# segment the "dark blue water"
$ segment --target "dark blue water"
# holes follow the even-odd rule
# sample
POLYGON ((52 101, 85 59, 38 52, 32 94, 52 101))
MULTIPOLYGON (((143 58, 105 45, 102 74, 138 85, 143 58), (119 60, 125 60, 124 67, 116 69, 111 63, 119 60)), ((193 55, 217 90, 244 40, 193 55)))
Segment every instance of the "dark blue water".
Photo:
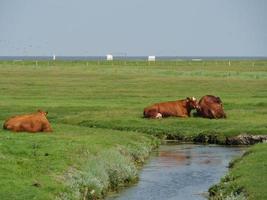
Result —
MULTIPOLYGON (((211 57, 191 56, 186 57, 174 56, 156 56, 156 60, 199 60, 197 61, 202 60, 267 60, 267 57, 211 57)), ((0 56, 0 60, 52 60, 54 56, 0 56)), ((106 56, 56 56, 56 60, 71 60, 69 61, 78 60, 106 60, 106 56)), ((146 56, 113 56, 114 60, 132 60, 136 61, 138 60, 142 61, 146 61, 148 57, 146 56)))
POLYGON ((179 145, 162 145, 159 150, 155 152, 147 164, 145 165, 140 174, 140 180, 136 185, 124 190, 119 193, 108 198, 108 200, 202 200, 207 198, 209 188, 214 184, 219 182, 221 177, 225 175, 228 169, 227 167, 229 163, 234 157, 239 156, 244 152, 244 148, 232 147, 225 147, 213 145, 200 145, 183 144, 179 145))

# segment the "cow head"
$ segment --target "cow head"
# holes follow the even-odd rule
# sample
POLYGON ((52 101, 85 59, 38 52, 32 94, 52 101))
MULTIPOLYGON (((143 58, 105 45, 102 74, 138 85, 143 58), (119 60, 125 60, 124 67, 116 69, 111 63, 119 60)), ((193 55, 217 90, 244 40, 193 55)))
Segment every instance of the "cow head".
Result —
POLYGON ((40 110, 37 110, 38 113, 43 115, 46 116, 47 116, 48 112, 43 111, 39 109, 40 110))
POLYGON ((186 100, 187 104, 190 109, 200 109, 200 107, 196 98, 194 97, 187 97, 186 100))

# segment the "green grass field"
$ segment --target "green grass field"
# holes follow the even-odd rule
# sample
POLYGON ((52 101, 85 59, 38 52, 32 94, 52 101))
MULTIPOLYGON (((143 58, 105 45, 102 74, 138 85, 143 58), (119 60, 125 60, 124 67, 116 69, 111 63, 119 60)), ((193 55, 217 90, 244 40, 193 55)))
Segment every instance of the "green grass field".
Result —
MULTIPOLYGON (((10 61, 0 61, 0 68, 0 105, 1 109, 0 118, 2 122, 8 117, 13 115, 33 112, 39 108, 49 111, 48 117, 52 124, 54 131, 51 135, 16 134, 0 130, 0 199, 49 199, 80 198, 84 195, 91 197, 105 195, 108 190, 136 179, 136 161, 142 161, 157 142, 151 135, 162 137, 167 136, 191 141, 200 134, 216 135, 219 141, 224 141, 225 137, 237 135, 241 133, 258 134, 267 134, 266 116, 267 112, 267 61, 231 61, 231 67, 227 61, 203 61, 199 62, 181 61, 166 61, 151 63, 139 61, 90 62, 82 61, 76 62, 58 61, 54 62, 42 61, 35 62, 27 61, 14 62, 10 61), (143 108, 156 102, 182 99, 188 96, 194 96, 198 98, 207 94, 221 96, 228 118, 221 120, 212 120, 192 117, 188 119, 172 118, 157 120, 150 120, 142 118, 143 108), (112 164, 118 158, 121 165, 114 170, 112 164), (118 170, 123 177, 118 176, 112 177, 113 172, 118 170), (89 194, 92 190, 96 191, 93 195, 89 194), (89 170, 91 174, 85 173, 89 170)), ((262 184, 267 186, 267 180, 262 184)), ((252 184, 248 182, 243 184, 252 184)))

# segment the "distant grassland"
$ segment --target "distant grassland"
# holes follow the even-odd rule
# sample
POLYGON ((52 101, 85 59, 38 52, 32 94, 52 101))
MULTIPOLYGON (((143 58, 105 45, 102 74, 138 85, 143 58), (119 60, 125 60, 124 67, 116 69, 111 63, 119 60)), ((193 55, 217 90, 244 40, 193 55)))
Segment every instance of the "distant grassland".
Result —
POLYGON ((231 61, 230 66, 228 61, 159 61, 155 62, 133 61, 36 61, 0 61, 0 119, 2 123, 7 117, 18 114, 33 112, 39 108, 49 111, 48 117, 52 124, 54 131, 51 135, 12 134, 6 131, 0 130, 0 199, 30 199, 35 198, 52 199, 56 197, 73 199, 85 196, 92 197, 90 192, 94 190, 97 197, 104 196, 108 190, 115 189, 118 185, 130 182, 137 177, 135 163, 143 160, 157 143, 156 139, 148 135, 163 137, 167 136, 191 141, 197 136, 203 134, 216 136, 218 140, 223 142, 227 136, 233 136, 241 133, 258 134, 267 134, 266 116, 267 112, 267 61, 231 61), (142 115, 144 107, 157 102, 181 99, 191 96, 199 98, 207 94, 221 96, 228 118, 221 120, 212 120, 192 117, 187 119, 171 118, 156 120, 144 119, 142 115), (114 158, 106 152, 113 152, 112 155, 121 155, 121 165, 113 167, 114 158), (114 171, 118 172, 117 176, 111 177, 114 171), (61 177, 69 177, 68 181, 61 177), (118 174, 124 174, 120 179, 118 174), (84 173, 89 170, 92 174, 84 173), (96 182, 87 182, 94 179, 96 182))

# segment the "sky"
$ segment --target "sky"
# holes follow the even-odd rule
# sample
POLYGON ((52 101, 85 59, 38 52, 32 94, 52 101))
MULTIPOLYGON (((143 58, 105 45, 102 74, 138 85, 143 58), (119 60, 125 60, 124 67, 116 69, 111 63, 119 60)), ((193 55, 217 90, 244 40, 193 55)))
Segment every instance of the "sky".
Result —
POLYGON ((55 54, 59 56, 102 56, 109 54, 120 56, 144 56, 148 55, 165 56, 267 56, 267 0, 261 0, 0 0, 0 56, 49 56, 55 54))

